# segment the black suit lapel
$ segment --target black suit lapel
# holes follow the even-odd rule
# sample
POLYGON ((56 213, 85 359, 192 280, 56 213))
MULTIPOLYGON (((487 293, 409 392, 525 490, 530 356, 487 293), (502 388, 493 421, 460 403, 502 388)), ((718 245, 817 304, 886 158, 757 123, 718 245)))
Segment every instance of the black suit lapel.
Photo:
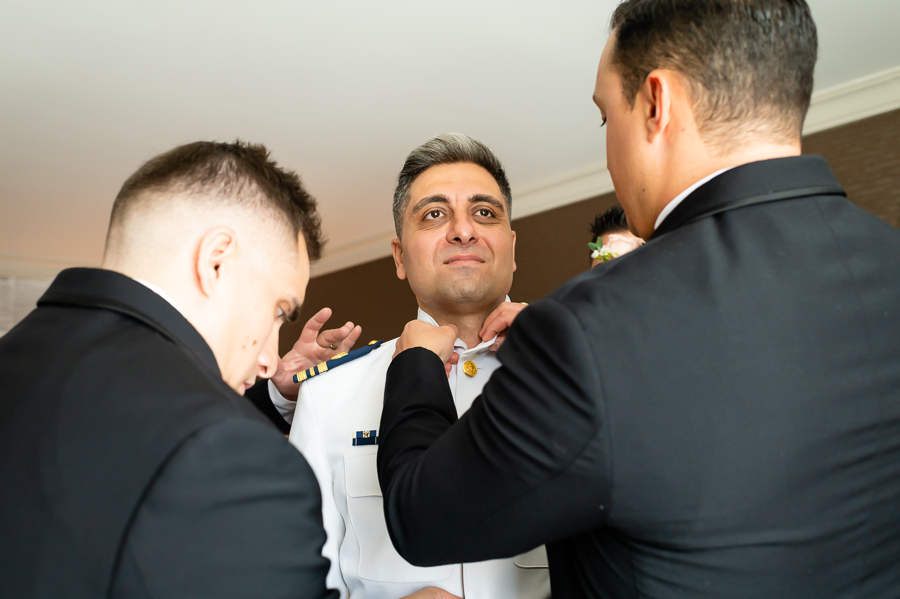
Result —
POLYGON ((824 158, 817 156, 797 156, 749 163, 730 170, 714 178, 694 191, 670 213, 650 238, 654 239, 696 220, 736 208, 771 201, 780 201, 815 195, 845 194, 824 158))
POLYGON ((73 268, 62 271, 38 302, 38 307, 53 305, 89 307, 114 311, 130 317, 153 329, 194 356, 198 362, 221 379, 221 374, 212 351, 198 331, 167 301, 145 286, 122 274, 108 270, 84 268, 73 268))

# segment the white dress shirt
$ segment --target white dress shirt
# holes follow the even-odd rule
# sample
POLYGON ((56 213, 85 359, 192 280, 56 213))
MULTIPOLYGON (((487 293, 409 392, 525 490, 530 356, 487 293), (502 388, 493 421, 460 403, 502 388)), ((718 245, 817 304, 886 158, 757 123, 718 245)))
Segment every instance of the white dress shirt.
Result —
MULTIPOLYGON (((397 599, 429 586, 438 586, 453 594, 470 599, 545 599, 550 595, 546 553, 543 546, 515 558, 424 568, 412 566, 396 552, 388 536, 376 467, 377 445, 352 446, 356 431, 378 430, 380 423, 386 374, 397 342, 393 339, 365 356, 307 380, 301 385, 290 440, 304 455, 318 478, 323 498, 323 520, 328 537, 322 554, 332 561, 326 584, 340 591, 342 598, 365 599, 397 599)), ((496 339, 485 341, 470 349, 458 338, 454 348, 460 356, 458 364, 452 367, 448 381, 459 416, 467 411, 492 373, 501 365, 490 348, 496 339)), ((431 316, 419 309, 418 319, 438 326, 431 316)))
POLYGON ((694 191, 717 176, 735 167, 726 167, 707 176, 693 184, 679 194, 663 208, 656 220, 654 227, 654 232, 659 227, 668 215, 694 191))

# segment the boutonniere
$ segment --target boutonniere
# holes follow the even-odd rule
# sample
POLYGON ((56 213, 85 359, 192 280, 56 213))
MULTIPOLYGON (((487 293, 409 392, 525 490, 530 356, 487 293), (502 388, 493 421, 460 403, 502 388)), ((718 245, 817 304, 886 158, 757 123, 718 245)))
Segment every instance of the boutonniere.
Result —
POLYGON ((614 258, 618 257, 618 254, 612 251, 608 246, 604 246, 601 237, 598 237, 595 242, 588 243, 588 247, 592 251, 590 256, 592 260, 599 259, 604 262, 608 262, 614 258))
POLYGON ((644 244, 642 239, 630 235, 610 234, 608 237, 608 242, 604 245, 602 240, 599 236, 595 242, 587 244, 591 250, 591 259, 599 259, 606 262, 625 254, 644 244))

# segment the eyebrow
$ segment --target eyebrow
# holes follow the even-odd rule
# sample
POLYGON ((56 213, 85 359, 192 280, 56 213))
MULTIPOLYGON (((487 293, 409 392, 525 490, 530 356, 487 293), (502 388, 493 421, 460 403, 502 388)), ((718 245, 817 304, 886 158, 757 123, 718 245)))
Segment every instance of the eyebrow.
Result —
POLYGON ((414 205, 412 211, 414 214, 416 213, 426 206, 430 204, 437 203, 449 205, 450 203, 449 199, 445 196, 441 194, 436 194, 422 199, 414 205))
POLYGON ((501 202, 492 196, 483 194, 480 194, 473 196, 469 199, 469 203, 474 203, 483 202, 489 204, 496 209, 500 210, 501 212, 505 212, 505 205, 501 202))
MULTIPOLYGON (((424 198, 415 204, 412 210, 414 214, 430 204, 442 204, 449 205, 450 201, 447 197, 441 194, 437 194, 424 198)), ((505 212, 505 205, 491 195, 483 194, 477 194, 470 197, 468 201, 471 204, 481 202, 489 204, 496 209, 505 212)))

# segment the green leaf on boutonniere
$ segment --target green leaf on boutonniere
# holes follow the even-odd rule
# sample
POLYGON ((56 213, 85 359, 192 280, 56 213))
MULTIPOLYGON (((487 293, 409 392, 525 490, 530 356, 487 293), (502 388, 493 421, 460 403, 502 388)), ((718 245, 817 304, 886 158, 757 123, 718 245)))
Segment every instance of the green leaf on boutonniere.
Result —
POLYGON ((595 243, 589 241, 588 246, 591 251, 599 251, 601 246, 595 243))

